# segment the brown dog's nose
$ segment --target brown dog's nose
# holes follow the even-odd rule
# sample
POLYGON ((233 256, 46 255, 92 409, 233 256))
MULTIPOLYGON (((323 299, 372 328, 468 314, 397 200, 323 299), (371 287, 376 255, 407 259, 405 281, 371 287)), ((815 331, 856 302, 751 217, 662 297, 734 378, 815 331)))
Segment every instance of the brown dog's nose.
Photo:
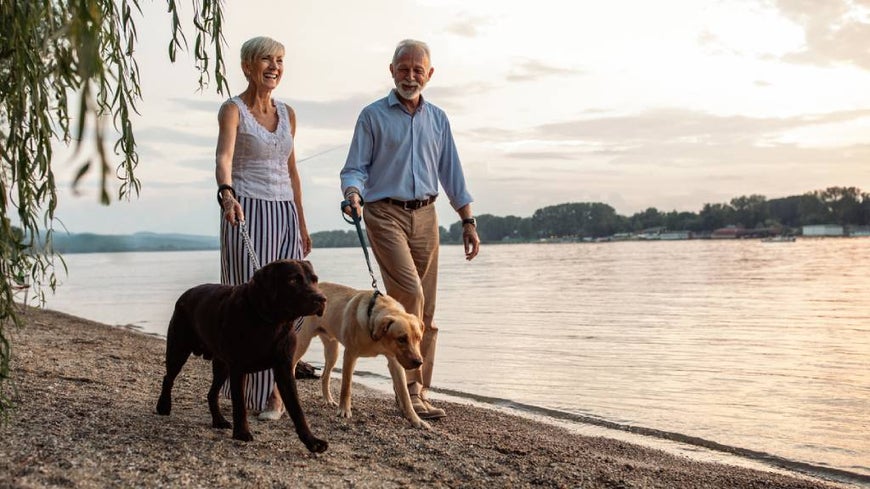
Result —
POLYGON ((412 359, 410 363, 412 364, 412 369, 420 367, 423 363, 421 359, 412 359))

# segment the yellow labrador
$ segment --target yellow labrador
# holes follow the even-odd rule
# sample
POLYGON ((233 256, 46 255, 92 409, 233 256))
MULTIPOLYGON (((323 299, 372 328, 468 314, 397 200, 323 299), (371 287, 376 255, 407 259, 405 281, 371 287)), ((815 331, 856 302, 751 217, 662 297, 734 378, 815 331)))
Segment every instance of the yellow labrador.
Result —
POLYGON ((387 359, 395 394, 404 416, 414 427, 431 429, 430 425, 419 418, 412 406, 407 386, 405 370, 419 367, 423 363, 420 350, 423 328, 421 321, 417 316, 407 313, 402 305, 391 297, 370 291, 359 290, 338 284, 321 282, 318 287, 327 298, 326 309, 321 317, 307 316, 297 334, 297 344, 291 371, 295 371, 296 365, 306 351, 314 336, 319 336, 324 345, 325 363, 321 379, 323 396, 328 404, 339 407, 339 416, 350 418, 352 409, 351 398, 352 373, 358 358, 384 355, 387 359), (340 401, 337 405, 331 396, 330 387, 331 372, 338 359, 338 342, 344 347, 340 401))

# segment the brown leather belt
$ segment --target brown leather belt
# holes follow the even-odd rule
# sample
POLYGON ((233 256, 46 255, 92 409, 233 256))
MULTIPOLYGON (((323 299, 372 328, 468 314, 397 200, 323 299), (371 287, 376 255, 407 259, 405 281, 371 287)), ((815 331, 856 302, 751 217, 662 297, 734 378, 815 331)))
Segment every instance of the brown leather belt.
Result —
POLYGON ((435 202, 437 195, 423 200, 416 200, 404 201, 390 198, 382 199, 385 201, 390 203, 401 207, 406 210, 416 210, 420 208, 424 207, 435 202))

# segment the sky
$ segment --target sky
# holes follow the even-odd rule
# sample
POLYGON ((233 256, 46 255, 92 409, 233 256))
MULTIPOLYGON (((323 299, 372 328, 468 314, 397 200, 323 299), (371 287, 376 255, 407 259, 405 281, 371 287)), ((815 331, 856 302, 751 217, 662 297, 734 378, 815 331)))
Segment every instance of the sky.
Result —
MULTIPOLYGON (((429 43, 435 72, 423 96, 448 113, 477 215, 530 217, 538 208, 569 202, 604 202, 625 216, 650 208, 696 212, 706 203, 726 203, 738 196, 756 194, 772 199, 835 186, 851 186, 870 191, 870 0, 534 0, 369 0, 362 2, 311 0, 235 0, 225 2, 226 69, 232 96, 246 89, 237 53, 244 40, 265 34, 286 45, 284 77, 272 96, 291 105, 297 113, 296 151, 303 190, 304 210, 310 232, 353 229, 340 218, 340 175, 358 113, 365 105, 386 95, 393 86, 388 67, 396 43, 408 37, 429 43)), ((163 2, 142 2, 136 59, 140 69, 143 96, 134 125, 140 159, 136 174, 143 186, 139 196, 101 207, 95 190, 96 175, 89 175, 75 196, 69 187, 77 167, 71 158, 57 157, 53 166, 60 190, 59 223, 71 233, 127 234, 141 231, 217 235, 219 223, 214 166, 218 108, 225 98, 213 90, 197 91, 198 76, 188 53, 169 63, 170 20, 163 2)), ((443 227, 459 220, 443 198, 437 204, 443 227)), ((186 35, 193 41, 189 1, 185 6, 186 35)))

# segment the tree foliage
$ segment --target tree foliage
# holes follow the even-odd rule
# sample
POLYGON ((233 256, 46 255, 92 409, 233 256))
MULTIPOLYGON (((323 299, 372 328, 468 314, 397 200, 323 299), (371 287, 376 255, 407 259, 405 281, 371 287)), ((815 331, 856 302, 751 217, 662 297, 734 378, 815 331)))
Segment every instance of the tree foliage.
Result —
MULTIPOLYGON (((543 239, 591 239, 611 236, 618 233, 638 233, 650 230, 690 231, 703 234, 728 226, 779 233, 784 229, 795 230, 805 225, 820 224, 839 224, 845 226, 870 226, 870 195, 854 187, 830 187, 801 195, 769 200, 760 194, 733 198, 729 203, 706 203, 698 213, 673 211, 663 212, 653 207, 626 217, 617 214, 613 208, 603 203, 566 203, 537 209, 528 219, 515 216, 502 217, 485 214, 478 217, 478 232, 482 242, 522 242, 543 239)), ((461 243, 461 224, 457 221, 451 225, 446 233, 442 233, 442 242, 461 243)))
MULTIPOLYGON (((97 174, 99 202, 109 205, 111 187, 117 184, 117 198, 137 196, 141 185, 134 175, 138 162, 133 126, 137 103, 142 99, 138 66, 134 57, 137 40, 136 20, 141 13, 138 0, 4 0, 0 2, 0 253, 0 405, 0 412, 5 413, 10 405, 8 380, 11 346, 6 335, 7 326, 22 324, 15 302, 16 291, 28 286, 37 300, 43 299, 43 287, 55 288, 55 277, 51 250, 33 246, 38 240, 51 244, 57 204, 56 180, 52 171, 53 156, 52 145, 61 142, 72 146, 81 158, 74 185, 93 172, 97 174)), ((228 88, 224 75, 222 24, 223 10, 220 0, 192 0, 192 23, 196 33, 193 52, 201 90, 213 80, 219 94, 228 88)), ((187 49, 178 3, 173 0, 166 0, 171 23, 169 57, 174 62, 179 49, 187 49)))

